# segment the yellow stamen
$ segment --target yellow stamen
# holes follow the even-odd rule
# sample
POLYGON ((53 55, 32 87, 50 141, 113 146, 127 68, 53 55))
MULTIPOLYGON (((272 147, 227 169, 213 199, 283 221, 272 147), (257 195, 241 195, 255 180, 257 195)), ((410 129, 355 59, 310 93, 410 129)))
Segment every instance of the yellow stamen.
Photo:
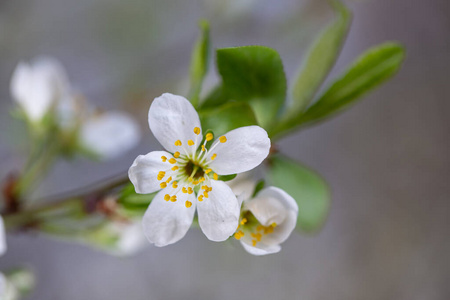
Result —
POLYGON ((211 141, 213 138, 213 134, 211 133, 207 133, 206 136, 206 141, 211 141))
POLYGON ((166 182, 162 182, 160 185, 160 186, 162 189, 167 187, 167 183, 166 182))
POLYGON ((174 168, 173 166, 171 170, 174 171, 178 170, 179 167, 178 166, 174 166, 174 168))
POLYGON ((204 182, 205 180, 204 176, 203 178, 202 176, 199 181, 200 182, 204 182))
POLYGON ((274 222, 270 225, 274 228, 277 226, 277 223, 274 222))
POLYGON ((255 247, 257 243, 257 241, 256 240, 252 240, 252 244, 254 248, 255 247))
POLYGON ((190 187, 189 186, 187 190, 188 194, 192 194, 193 193, 193 189, 190 187))
POLYGON ((214 172, 213 178, 214 180, 218 180, 218 175, 215 173, 214 172))
POLYGON ((176 202, 177 200, 177 199, 176 195, 172 195, 174 196, 171 196, 170 201, 172 202, 176 202))
POLYGON ((174 164, 176 163, 176 159, 175 158, 171 158, 170 160, 169 158, 169 163, 174 164))
POLYGON ((221 143, 225 143, 227 140, 225 136, 221 136, 219 139, 219 140, 221 143))
POLYGON ((186 201, 185 204, 186 207, 188 208, 192 206, 192 203, 190 201, 186 201))
POLYGON ((166 162, 167 158, 168 157, 162 156, 161 157, 162 161, 165 162, 166 162))
POLYGON ((204 191, 203 194, 205 198, 208 198, 209 196, 207 191, 204 191))
POLYGON ((201 195, 198 197, 198 201, 202 202, 203 201, 203 197, 205 196, 201 195))
POLYGON ((205 174, 207 174, 211 172, 213 170, 211 169, 207 169, 203 172, 205 172, 205 174))
POLYGON ((201 148, 202 151, 205 151, 206 150, 205 145, 202 145, 201 148))
POLYGON ((177 181, 174 181, 172 185, 173 188, 177 188, 178 186, 177 181))
POLYGON ((169 177, 166 181, 166 183, 170 183, 172 181, 172 177, 169 177))
POLYGON ((242 225, 246 224, 247 223, 247 219, 245 218, 243 218, 240 223, 242 225))
POLYGON ((189 146, 193 146, 194 144, 195 143, 191 140, 188 140, 188 144, 189 146))
POLYGON ((193 130, 196 135, 199 135, 201 130, 200 129, 199 127, 195 127, 194 130, 193 130))
POLYGON ((164 200, 167 201, 171 200, 170 199, 170 195, 168 194, 167 194, 164 196, 164 200))
POLYGON ((180 152, 176 151, 178 152, 175 152, 173 156, 176 158, 178 158, 180 156, 180 152))
POLYGON ((211 160, 214 160, 217 156, 217 154, 213 154, 211 157, 211 160))
POLYGON ((258 225, 256 229, 258 231, 264 230, 264 226, 260 225, 258 225))
POLYGON ((183 143, 179 140, 178 140, 173 144, 176 146, 181 146, 182 144, 183 143))
POLYGON ((186 188, 184 187, 182 187, 182 191, 183 193, 187 193, 188 192, 186 188))

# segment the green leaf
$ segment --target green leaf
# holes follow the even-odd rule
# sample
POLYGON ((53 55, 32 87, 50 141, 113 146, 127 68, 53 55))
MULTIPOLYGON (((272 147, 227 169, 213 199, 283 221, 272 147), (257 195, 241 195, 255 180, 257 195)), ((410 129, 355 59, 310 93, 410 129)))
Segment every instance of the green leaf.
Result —
POLYGON ((201 123, 204 128, 208 128, 212 129, 217 136, 223 135, 229 131, 240 127, 252 125, 258 124, 257 123, 255 116, 249 104, 240 102, 231 102, 215 109, 203 110, 199 112, 201 123))
POLYGON ((348 107, 366 93, 392 77, 399 69, 404 59, 405 55, 404 49, 400 44, 392 42, 388 42, 381 45, 371 48, 358 58, 340 78, 334 82, 328 90, 320 97, 318 101, 311 106, 299 120, 303 124, 307 124, 328 118, 348 107))
POLYGON ((249 103, 252 108, 259 123, 262 127, 267 128, 275 121, 279 111, 284 102, 286 94, 286 80, 281 60, 279 54, 274 50, 270 48, 261 46, 245 46, 247 47, 225 48, 217 50, 217 66, 223 82, 222 87, 222 92, 226 94, 227 98, 236 101, 249 103))
POLYGON ((255 187, 253 192, 252 197, 253 199, 265 186, 265 181, 263 180, 259 180, 261 181, 258 181, 255 187))
POLYGON ((268 173, 269 180, 275 186, 284 190, 296 200, 299 209, 296 229, 304 232, 314 232, 321 228, 328 214, 330 203, 330 194, 328 186, 322 177, 315 172, 305 167, 293 160, 279 154, 271 157, 269 162, 270 166, 268 173))
POLYGON ((230 175, 220 175, 218 176, 218 180, 223 181, 229 181, 233 179, 238 175, 236 174, 232 174, 230 175))
POLYGON ((153 199, 157 193, 157 192, 149 194, 137 194, 134 187, 132 183, 128 183, 122 190, 118 200, 118 203, 122 205, 126 209, 146 209, 153 199))
POLYGON ((333 7, 337 15, 336 20, 327 27, 314 43, 310 50, 298 75, 294 82, 292 93, 292 105, 287 112, 287 118, 295 117, 305 109, 311 101, 335 63, 337 59, 348 32, 351 21, 351 12, 339 1, 333 1, 333 7))
POLYGON ((209 25, 207 21, 203 20, 199 22, 199 26, 201 30, 201 34, 194 47, 191 58, 190 78, 191 84, 191 88, 189 94, 189 98, 194 107, 197 107, 204 77, 208 70, 209 52, 210 46, 209 29, 209 25))

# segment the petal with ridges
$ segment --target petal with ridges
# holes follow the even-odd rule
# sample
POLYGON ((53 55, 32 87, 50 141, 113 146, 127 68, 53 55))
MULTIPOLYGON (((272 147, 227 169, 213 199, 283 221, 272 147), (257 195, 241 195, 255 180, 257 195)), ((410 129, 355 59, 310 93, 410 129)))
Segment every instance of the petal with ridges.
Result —
POLYGON ((170 193, 171 189, 168 190, 164 189, 157 194, 149 206, 143 217, 143 225, 144 233, 149 241, 159 247, 175 243, 185 236, 192 223, 195 211, 195 198, 194 194, 183 194, 180 190, 177 196, 178 198, 176 202, 166 201, 164 199, 165 194, 170 193), (192 207, 187 208, 185 204, 186 199, 193 203, 192 207))
POLYGON ((209 164, 210 168, 220 175, 227 175, 245 172, 257 167, 266 158, 269 153, 271 143, 266 131, 262 128, 258 126, 247 126, 232 130, 224 135, 226 138, 226 142, 218 144, 208 155, 209 158, 216 154, 217 154, 216 158, 209 164))
POLYGON ((162 171, 168 172, 172 166, 170 163, 162 161, 161 157, 164 156, 168 159, 172 158, 172 155, 170 153, 163 151, 154 151, 144 155, 139 155, 135 160, 129 170, 128 173, 130 180, 133 184, 137 193, 141 194, 145 194, 152 193, 161 189, 160 184, 162 182, 157 180, 158 174, 161 170, 162 171))
POLYGON ((198 202, 198 214, 199 224, 204 234, 212 241, 224 241, 234 233, 238 225, 238 221, 240 212, 240 207, 237 199, 230 187, 223 182, 212 180, 210 184, 212 189, 208 194, 208 198, 204 198, 202 202, 198 202))
MULTIPOLYGON (((171 152, 180 151, 181 147, 175 145, 175 141, 180 140, 183 146, 190 152, 192 152, 194 146, 188 146, 188 140, 195 140, 197 136, 194 132, 195 127, 201 128, 199 117, 196 111, 192 105, 188 100, 181 96, 165 93, 159 97, 155 98, 150 108, 148 118, 150 128, 155 137, 165 149, 171 152)), ((199 140, 201 136, 201 132, 199 133, 199 140)))

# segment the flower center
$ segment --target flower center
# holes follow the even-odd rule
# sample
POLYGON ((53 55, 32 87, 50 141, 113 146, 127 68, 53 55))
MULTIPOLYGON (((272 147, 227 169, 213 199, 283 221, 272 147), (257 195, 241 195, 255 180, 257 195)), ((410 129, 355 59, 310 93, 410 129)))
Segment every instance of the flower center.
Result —
POLYGON ((199 127, 195 127, 193 131, 196 135, 195 140, 188 140, 186 146, 178 139, 173 144, 181 149, 175 152, 171 158, 164 156, 161 157, 162 161, 171 165, 170 169, 158 172, 157 179, 161 181, 160 186, 163 189, 168 189, 168 193, 164 197, 165 201, 177 202, 180 190, 186 195, 185 205, 188 209, 193 203, 187 200, 191 194, 195 193, 197 198, 200 202, 209 197, 208 193, 212 191, 210 180, 218 180, 218 174, 214 172, 209 166, 212 161, 217 158, 217 154, 213 152, 218 145, 227 141, 226 137, 222 136, 217 140, 207 150, 207 143, 213 139, 213 133, 207 133, 202 144, 203 136, 199 135, 201 131, 199 127), (201 184, 201 188, 196 187, 201 184))
POLYGON ((234 236, 238 241, 247 234, 252 237, 252 246, 255 247, 261 240, 264 235, 267 235, 272 233, 274 229, 277 225, 275 222, 267 226, 262 225, 250 211, 244 211, 241 215, 240 222, 236 230, 234 236))

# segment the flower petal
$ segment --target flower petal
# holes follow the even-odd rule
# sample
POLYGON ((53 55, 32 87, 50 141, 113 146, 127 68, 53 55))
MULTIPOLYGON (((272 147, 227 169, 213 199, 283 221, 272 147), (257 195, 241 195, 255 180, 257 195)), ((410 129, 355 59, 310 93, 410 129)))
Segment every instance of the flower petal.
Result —
POLYGON ((164 199, 165 194, 170 193, 165 189, 157 194, 149 206, 143 218, 143 223, 144 233, 149 241, 159 247, 175 243, 184 237, 192 223, 195 211, 195 198, 194 194, 183 194, 180 190, 177 195, 178 199, 176 202, 166 201, 164 199), (184 205, 187 198, 193 205, 188 208, 184 205))
POLYGON ((80 140, 83 145, 97 154, 103 159, 111 159, 119 156, 137 145, 140 139, 140 129, 136 122, 128 115, 121 112, 113 111, 96 115, 95 115, 82 125, 80 136, 80 140))
POLYGON ((198 137, 194 132, 194 128, 200 128, 200 132, 199 137, 201 137, 201 126, 198 114, 192 105, 188 100, 181 96, 165 93, 161 97, 155 98, 150 108, 148 118, 150 128, 156 138, 165 149, 173 153, 180 150, 180 146, 175 146, 175 142, 179 139, 182 143, 183 147, 194 147, 187 144, 188 140, 194 141, 198 137))
POLYGON ((0 256, 4 254, 5 253, 7 249, 6 240, 6 236, 4 226, 3 218, 0 215, 0 256))
POLYGON ((218 144, 219 145, 208 154, 210 158, 213 154, 217 154, 216 158, 208 165, 219 175, 226 175, 240 173, 251 170, 259 165, 266 158, 269 153, 271 143, 266 131, 262 128, 258 126, 248 126, 235 129, 225 134, 226 142, 218 144))
POLYGON ((281 250, 281 246, 279 245, 274 245, 268 246, 261 243, 258 243, 256 247, 251 246, 242 240, 241 239, 241 244, 248 253, 258 256, 270 254, 279 252, 281 250))
POLYGON ((238 225, 238 221, 240 212, 240 207, 236 197, 229 186, 223 182, 213 180, 210 182, 212 189, 209 193, 208 198, 204 198, 202 202, 198 202, 198 214, 199 224, 203 232, 207 237, 209 239, 213 241, 223 241, 225 240, 234 233, 238 225))
POLYGON ((152 193, 161 189, 160 184, 161 182, 157 180, 158 174, 161 171, 167 172, 171 167, 170 163, 162 161, 161 157, 164 156, 169 159, 173 156, 169 153, 164 151, 154 151, 144 155, 139 155, 135 160, 129 170, 128 173, 130 180, 133 184, 137 193, 141 194, 145 194, 152 193))

